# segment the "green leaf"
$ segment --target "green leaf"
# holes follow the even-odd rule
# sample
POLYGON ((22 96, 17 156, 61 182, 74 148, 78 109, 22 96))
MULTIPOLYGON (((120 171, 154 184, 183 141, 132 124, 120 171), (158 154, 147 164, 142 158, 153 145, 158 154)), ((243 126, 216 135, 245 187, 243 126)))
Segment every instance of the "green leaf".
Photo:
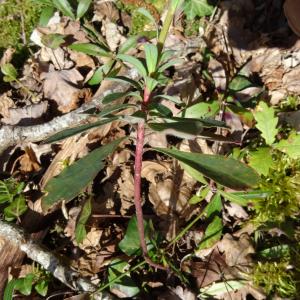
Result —
POLYGON ((65 35, 60 34, 56 33, 51 33, 53 34, 49 34, 42 36, 41 40, 44 46, 45 46, 52 49, 57 49, 61 44, 65 43, 65 35))
POLYGON ((79 219, 76 225, 75 231, 75 235, 76 241, 78 244, 82 243, 86 236, 86 231, 85 226, 90 216, 92 211, 91 202, 91 198, 89 198, 85 203, 81 211, 79 219))
POLYGON ((101 83, 104 78, 104 69, 103 67, 105 66, 102 66, 100 67, 95 71, 93 75, 88 82, 89 85, 97 85, 97 84, 101 83))
POLYGON ((170 67, 171 67, 178 64, 182 64, 183 62, 183 60, 181 59, 173 59, 165 63, 160 66, 159 67, 157 71, 161 73, 162 72, 169 68, 170 67))
POLYGON ((75 20, 75 16, 73 12, 73 10, 70 4, 67 0, 51 0, 53 1, 53 5, 59 10, 66 16, 70 17, 71 19, 75 20))
POLYGON ((147 71, 143 63, 138 59, 132 56, 125 54, 118 54, 117 57, 118 59, 122 60, 122 61, 130 64, 134 67, 135 67, 139 74, 143 77, 147 77, 147 71))
POLYGON ((152 44, 145 44, 144 47, 145 56, 148 72, 148 74, 151 74, 155 72, 158 61, 158 51, 157 46, 156 46, 152 44))
POLYGON ((272 146, 275 146, 273 147, 285 153, 290 157, 294 159, 296 159, 300 157, 300 134, 298 134, 294 132, 292 132, 286 140, 282 140, 278 143, 272 146))
MULTIPOLYGON (((44 141, 43 140, 43 144, 49 143, 53 143, 64 139, 71 136, 84 132, 90 129, 95 127, 99 127, 103 125, 107 124, 119 119, 120 118, 116 116, 105 119, 89 124, 87 124, 65 130, 57 133, 52 136, 44 141)), ((0 200, 1 198, 1 189, 0 191, 0 200)))
POLYGON ((276 259, 285 257, 289 257, 292 252, 291 246, 287 244, 283 244, 283 245, 274 246, 263 250, 257 253, 259 257, 269 259, 276 259))
POLYGON ((162 104, 157 102, 153 102, 148 105, 149 115, 153 116, 152 115, 164 117, 172 117, 172 112, 169 108, 162 104))
MULTIPOLYGON (((118 290, 124 297, 129 298, 134 298, 140 291, 140 290, 136 285, 132 279, 131 280, 130 274, 129 274, 111 284, 110 288, 116 290, 118 290)), ((118 276, 125 273, 129 268, 129 264, 125 261, 123 261, 119 259, 114 259, 111 263, 109 267, 108 274, 108 280, 111 281, 115 280, 118 276)))
POLYGON ((13 298, 13 294, 15 287, 17 279, 13 279, 9 281, 6 285, 3 296, 3 300, 12 300, 13 298))
POLYGON ((25 213, 28 208, 26 202, 26 201, 23 195, 19 195, 13 200, 11 204, 4 209, 4 212, 5 220, 10 221, 11 221, 19 217, 23 214, 25 213))
POLYGON ((250 203, 248 202, 253 202, 251 198, 251 200, 244 198, 241 196, 237 194, 233 193, 229 193, 222 190, 218 190, 219 195, 220 194, 227 200, 242 206, 246 206, 250 203))
POLYGON ((238 290, 244 287, 245 283, 244 281, 236 280, 226 280, 228 281, 220 282, 215 282, 212 284, 206 287, 200 289, 200 293, 199 297, 204 300, 205 299, 209 299, 222 296, 222 295, 227 294, 236 290, 238 290))
POLYGON ((159 83, 158 81, 153 78, 146 76, 145 79, 145 83, 146 87, 149 92, 152 92, 159 83))
POLYGON ((106 50, 106 47, 94 44, 88 43, 77 43, 69 46, 70 49, 76 51, 84 53, 89 55, 96 56, 110 57, 111 55, 111 54, 107 48, 106 50))
MULTIPOLYGON (((141 249, 139 235, 137 225, 137 220, 135 216, 134 217, 130 219, 124 238, 120 241, 119 246, 120 249, 126 254, 130 256, 139 254, 141 249)), ((152 246, 149 239, 149 232, 150 228, 148 223, 144 222, 144 224, 145 238, 148 245, 148 249, 152 247, 152 246)))
POLYGON ((126 54, 130 49, 135 48, 137 44, 138 36, 130 36, 120 47, 118 51, 118 54, 126 54))
POLYGON ((188 20, 191 20, 195 18, 196 16, 201 17, 205 16, 209 16, 213 13, 214 9, 214 6, 210 5, 208 1, 206 0, 185 0, 184 2, 184 6, 183 8, 188 20))
POLYGON ((242 189, 253 186, 257 185, 259 181, 259 177, 257 173, 251 168, 237 160, 219 155, 211 155, 205 154, 184 152, 173 149, 157 148, 153 148, 158 151, 166 154, 173 157, 195 169, 200 172, 207 177, 213 180, 222 185, 235 189, 242 189))
POLYGON ((129 84, 138 90, 141 90, 141 86, 138 82, 131 79, 127 77, 123 76, 116 76, 114 77, 107 77, 104 79, 108 80, 113 81, 129 84))
POLYGON ((256 126, 261 132, 262 137, 263 137, 268 145, 272 145, 275 141, 275 138, 278 132, 278 130, 276 127, 278 123, 278 119, 275 115, 275 111, 272 107, 268 107, 266 103, 262 102, 260 102, 256 109, 256 112, 254 112, 254 117, 257 123, 256 126))
POLYGON ((13 81, 17 79, 17 71, 14 66, 10 63, 7 63, 1 66, 1 71, 5 76, 6 74, 7 80, 8 78, 7 82, 13 81))
POLYGON ((12 201, 14 196, 11 192, 8 185, 4 181, 0 181, 0 204, 7 203, 5 202, 10 202, 12 201))
POLYGON ((230 82, 228 86, 231 91, 237 92, 249 87, 253 86, 253 85, 250 80, 246 77, 241 75, 238 75, 230 82))
POLYGON ((180 104, 178 105, 182 104, 182 103, 181 99, 177 96, 163 95, 157 95, 153 98, 155 99, 156 98, 162 98, 170 101, 176 104, 180 104))
POLYGON ((189 165, 182 162, 180 162, 181 167, 193 178, 199 182, 205 184, 205 185, 209 183, 207 181, 204 177, 202 173, 195 169, 189 166, 189 165))
POLYGON ((221 212, 222 208, 222 203, 221 198, 219 193, 216 193, 211 200, 205 208, 205 211, 204 209, 207 218, 209 218, 221 212))
POLYGON ((54 205, 61 201, 69 202, 71 200, 79 194, 95 177, 98 173, 104 166, 103 160, 111 153, 116 149, 119 144, 124 138, 113 141, 113 142, 91 152, 86 156, 80 159, 74 163, 70 166, 64 169, 58 176, 51 179, 45 187, 45 191, 48 192, 47 195, 42 198, 42 208, 46 211, 54 205))
POLYGON ((209 102, 201 102, 190 106, 185 109, 181 112, 181 116, 187 118, 204 118, 213 117, 218 113, 219 109, 219 102, 217 101, 211 101, 209 102))
POLYGON ((53 15, 54 13, 54 7, 50 6, 46 6, 42 8, 42 11, 39 20, 39 26, 44 27, 46 27, 49 21, 53 15))
POLYGON ((275 164, 272 158, 271 149, 266 147, 261 147, 263 148, 258 148, 257 151, 250 152, 249 165, 253 168, 261 175, 267 176, 269 172, 270 168, 274 167, 275 164))
POLYGON ((84 16, 85 13, 87 12, 92 1, 93 0, 79 0, 79 2, 77 8, 77 19, 79 19, 84 16))
POLYGON ((173 50, 166 50, 162 52, 159 58, 159 63, 163 63, 169 60, 175 55, 175 51, 173 50))
POLYGON ((156 22, 155 18, 152 15, 146 8, 142 7, 140 9, 139 7, 136 11, 136 12, 141 14, 147 18, 151 22, 155 25, 157 25, 156 22))
POLYGON ((136 92, 118 92, 107 95, 103 98, 101 102, 104 104, 107 104, 114 101, 119 99, 123 97, 131 96, 136 98, 140 100, 142 100, 140 93, 136 92))
POLYGON ((42 296, 44 297, 46 296, 48 291, 48 287, 49 281, 47 280, 41 280, 37 282, 34 287, 37 293, 42 296))
POLYGON ((219 241, 222 235, 223 225, 222 220, 219 216, 215 216, 212 221, 208 226, 205 231, 205 233, 203 239, 200 243, 197 250, 207 249, 208 248, 212 247, 215 243, 219 241))
POLYGON ((103 117, 109 115, 114 112, 120 111, 129 108, 136 108, 137 110, 137 106, 135 104, 125 103, 124 104, 114 105, 107 106, 98 114, 96 114, 100 117, 103 117))
POLYGON ((30 273, 31 274, 26 275, 26 277, 17 279, 16 281, 15 288, 17 290, 22 294, 28 296, 31 294, 33 284, 34 274, 30 273))

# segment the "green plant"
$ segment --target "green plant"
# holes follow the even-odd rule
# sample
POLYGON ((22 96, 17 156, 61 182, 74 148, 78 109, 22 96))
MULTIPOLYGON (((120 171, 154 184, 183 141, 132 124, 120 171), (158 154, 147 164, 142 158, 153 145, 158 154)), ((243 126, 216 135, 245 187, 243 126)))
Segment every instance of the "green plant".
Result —
POLYGON ((25 184, 22 182, 17 182, 15 179, 11 178, 6 180, 0 181, 0 204, 5 206, 4 211, 3 209, 4 216, 7 221, 12 221, 21 216, 27 210, 27 206, 25 198, 23 192, 25 184))
POLYGON ((23 296, 28 296, 32 294, 32 288, 34 287, 35 290, 40 296, 45 297, 48 291, 48 286, 50 279, 50 274, 44 270, 37 267, 33 266, 33 271, 29 273, 24 277, 15 279, 11 279, 7 284, 5 288, 3 300, 9 300, 13 299, 13 292, 16 290, 20 292, 23 296))

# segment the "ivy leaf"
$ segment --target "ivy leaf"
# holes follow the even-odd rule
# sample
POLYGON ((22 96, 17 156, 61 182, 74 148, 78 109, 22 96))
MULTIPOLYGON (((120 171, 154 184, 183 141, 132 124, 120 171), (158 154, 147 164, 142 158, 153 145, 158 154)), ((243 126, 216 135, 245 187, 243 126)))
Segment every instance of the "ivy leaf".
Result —
POLYGON ((33 286, 34 274, 30 273, 31 274, 26 275, 26 277, 17 279, 16 281, 15 288, 17 290, 22 294, 28 296, 31 294, 32 286, 33 286))
POLYGON ((212 247, 215 243, 219 241, 222 235, 223 225, 222 220, 219 216, 215 216, 212 221, 208 226, 205 231, 205 233, 203 239, 200 243, 198 250, 200 250, 212 247))
POLYGON ((48 291, 48 287, 49 281, 47 280, 42 280, 38 281, 35 285, 34 288, 38 294, 44 297, 46 296, 48 291))
POLYGON ((26 202, 26 201, 23 195, 20 195, 16 197, 11 204, 4 209, 5 220, 10 221, 11 221, 19 217, 23 214, 25 213, 28 208, 26 202))
POLYGON ((276 127, 278 123, 278 119, 275 115, 275 111, 272 107, 268 107, 267 103, 261 102, 260 102, 257 107, 255 112, 254 113, 254 117, 257 123, 256 126, 261 132, 262 137, 266 140, 266 144, 271 145, 275 142, 275 138, 278 132, 278 130, 276 127))
POLYGON ((219 155, 212 155, 197 153, 192 153, 180 151, 174 149, 158 148, 153 148, 158 151, 166 154, 195 169, 200 172, 207 177, 225 186, 229 187, 233 189, 244 189, 248 187, 255 186, 258 184, 260 178, 256 172, 251 168, 237 160, 219 155))
POLYGON ((78 244, 82 243, 86 236, 86 231, 85 226, 91 214, 92 209, 91 204, 91 199, 89 198, 84 205, 81 211, 79 219, 77 225, 76 223, 75 234, 76 241, 78 244))
POLYGON ((274 145, 275 148, 285 153, 289 156, 294 159, 296 159, 300 157, 300 134, 298 134, 294 132, 292 132, 286 140, 282 140, 278 143, 274 145))
POLYGON ((184 11, 188 20, 191 20, 195 18, 196 16, 201 17, 205 16, 209 16, 213 13, 214 7, 213 5, 209 4, 210 3, 206 0, 186 0, 184 3, 184 11))
POLYGON ((253 168, 260 174, 266 176, 268 175, 269 171, 269 169, 273 167, 274 166, 274 162, 272 158, 271 151, 271 149, 266 147, 262 147, 264 148, 260 148, 256 151, 250 152, 249 165, 253 168))
POLYGON ((64 169, 58 176, 51 179, 45 187, 45 191, 48 192, 47 195, 42 198, 42 208, 46 211, 54 205, 61 201, 68 202, 78 195, 95 177, 98 173, 104 166, 103 160, 111 153, 116 149, 119 144, 123 139, 123 138, 114 141, 98 149, 94 150, 84 157, 80 159, 74 163, 70 166, 64 169))

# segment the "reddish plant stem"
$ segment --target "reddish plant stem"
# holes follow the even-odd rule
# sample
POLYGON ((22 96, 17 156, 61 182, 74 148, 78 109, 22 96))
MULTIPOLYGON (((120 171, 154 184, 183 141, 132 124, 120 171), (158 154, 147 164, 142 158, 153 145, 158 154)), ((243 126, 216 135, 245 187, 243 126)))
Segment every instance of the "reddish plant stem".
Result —
MULTIPOLYGON (((141 192, 141 183, 142 161, 144 143, 145 129, 145 125, 144 121, 138 123, 137 131, 136 146, 135 156, 134 173, 134 200, 136 212, 138 232, 139 234, 140 244, 142 249, 143 255, 147 263, 155 268, 162 269, 167 269, 160 265, 153 262, 148 256, 147 246, 146 243, 144 229, 144 224, 142 207, 141 192)), ((147 106, 149 102, 151 93, 145 88, 142 106, 142 111, 147 113, 147 106)))

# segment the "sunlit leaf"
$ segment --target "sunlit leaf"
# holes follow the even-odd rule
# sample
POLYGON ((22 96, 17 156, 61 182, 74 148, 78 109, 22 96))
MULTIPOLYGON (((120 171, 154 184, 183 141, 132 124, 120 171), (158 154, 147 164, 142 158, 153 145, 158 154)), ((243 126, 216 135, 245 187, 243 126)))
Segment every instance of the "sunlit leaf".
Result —
POLYGON ((251 198, 251 200, 244 198, 241 196, 237 194, 233 193, 226 192, 222 190, 217 191, 227 200, 242 206, 246 206, 251 202, 253 202, 251 198))
POLYGON ((267 103, 261 102, 260 102, 256 109, 254 113, 254 117, 257 123, 256 126, 261 132, 262 137, 266 140, 266 144, 271 145, 275 142, 275 138, 278 132, 277 126, 278 122, 278 117, 275 117, 275 111, 273 107, 268 107, 267 103))
POLYGON ((108 80, 124 83, 129 84, 138 90, 141 90, 141 86, 138 82, 131 79, 127 77, 123 76, 115 76, 113 77, 107 77, 104 79, 108 80))
POLYGON ((147 8, 142 7, 140 8, 139 8, 135 11, 138 13, 142 14, 144 16, 154 24, 156 25, 156 21, 155 19, 149 11, 150 10, 145 9, 147 8))
POLYGON ((198 247, 198 250, 206 249, 212 247, 215 243, 219 241, 222 235, 223 225, 222 220, 219 216, 215 216, 212 221, 208 226, 205 231, 204 236, 198 247))
POLYGON ((68 0, 51 0, 53 1, 53 5, 58 9, 66 16, 70 17, 71 19, 75 20, 75 16, 73 12, 73 10, 68 0))
POLYGON ((300 134, 298 134, 294 132, 293 132, 289 135, 288 139, 283 139, 278 143, 274 145, 273 146, 277 149, 285 153, 289 156, 294 159, 296 159, 300 157, 300 134))
POLYGON ((208 16, 212 14, 214 10, 214 5, 213 7, 210 3, 209 5, 209 0, 185 0, 184 3, 184 11, 186 15, 188 20, 192 20, 193 19, 197 16, 199 17, 208 16))
POLYGON ((3 300, 12 300, 13 298, 14 289, 16 284, 17 279, 13 279, 9 281, 6 285, 3 296, 3 300))
POLYGON ((44 190, 48 193, 42 199, 42 206, 43 210, 47 210, 54 205, 64 200, 67 203, 79 194, 95 177, 98 173, 104 166, 103 160, 111 153, 116 149, 119 144, 123 139, 118 139, 98 149, 94 150, 84 157, 80 159, 74 163, 70 166, 65 168, 58 176, 50 179, 44 190))
POLYGON ((216 193, 208 204, 205 208, 205 213, 207 218, 209 218, 215 215, 220 213, 222 209, 222 201, 219 193, 216 193))
POLYGON ((89 43, 77 43, 69 46, 70 49, 76 51, 84 53, 90 55, 97 56, 110 57, 111 55, 111 53, 103 46, 98 45, 89 43))
POLYGON ((184 152, 173 149, 159 148, 153 148, 158 151, 166 154, 184 163, 197 170, 207 177, 225 186, 235 189, 242 189, 253 186, 257 185, 260 179, 257 173, 251 168, 237 160, 219 155, 211 155, 205 154, 184 152))
POLYGON ((8 78, 7 82, 16 80, 17 76, 17 71, 14 66, 10 63, 5 63, 7 64, 1 65, 1 71, 5 76, 6 74, 7 80, 8 78))
POLYGON ((232 81, 229 84, 229 89, 235 92, 240 91, 249 87, 253 86, 253 85, 250 80, 246 77, 241 75, 237 75, 239 76, 234 77, 232 81))
POLYGON ((137 43, 137 41, 138 37, 136 36, 131 36, 122 44, 121 45, 118 51, 118 54, 125 54, 131 49, 136 47, 137 43))
POLYGON ((85 226, 90 216, 92 211, 91 202, 91 198, 89 198, 84 204, 84 205, 81 211, 79 219, 76 225, 75 231, 75 235, 76 241, 78 244, 82 243, 86 236, 86 231, 85 226))
POLYGON ((11 221, 19 217, 23 214, 25 213, 28 208, 26 202, 26 201, 23 195, 20 195, 16 197, 15 198, 10 204, 10 205, 5 208, 4 211, 5 220, 10 221, 11 221))
POLYGON ((61 44, 65 43, 65 35, 60 34, 56 33, 51 33, 53 34, 49 34, 42 36, 41 40, 43 44, 44 45, 49 48, 53 49, 57 49, 61 44))
POLYGON ((117 57, 118 59, 122 60, 122 61, 130 64, 134 67, 135 67, 137 71, 138 71, 141 76, 146 77, 147 75, 147 71, 143 63, 138 59, 132 56, 125 54, 118 54, 117 57))
POLYGON ((209 102, 203 102, 197 103, 188 107, 181 112, 181 116, 187 118, 204 118, 213 117, 218 113, 219 109, 219 102, 217 101, 211 101, 209 102))
POLYGON ((99 117, 103 117, 112 114, 114 112, 120 111, 129 108, 136 108, 138 107, 134 104, 126 103, 122 104, 109 106, 106 106, 98 115, 99 117))
POLYGON ((84 16, 85 13, 87 12, 92 1, 93 0, 79 0, 77 8, 77 19, 79 19, 84 16))
POLYGON ((49 281, 47 280, 42 280, 38 281, 35 285, 34 288, 38 294, 44 297, 46 296, 48 291, 48 287, 49 281))
POLYGON ((33 284, 34 274, 30 273, 31 274, 25 275, 27 276, 23 278, 19 278, 16 280, 15 289, 17 290, 22 294, 26 296, 29 296, 31 293, 33 284))
POLYGON ((270 168, 272 168, 275 164, 275 163, 272 158, 271 149, 266 147, 261 147, 263 148, 259 148, 255 151, 251 151, 250 154, 249 161, 249 165, 253 168, 260 174, 266 176, 268 175, 270 168))
POLYGON ((148 74, 151 74, 155 72, 158 60, 158 50, 156 46, 152 44, 145 44, 144 47, 145 56, 148 72, 148 74))

